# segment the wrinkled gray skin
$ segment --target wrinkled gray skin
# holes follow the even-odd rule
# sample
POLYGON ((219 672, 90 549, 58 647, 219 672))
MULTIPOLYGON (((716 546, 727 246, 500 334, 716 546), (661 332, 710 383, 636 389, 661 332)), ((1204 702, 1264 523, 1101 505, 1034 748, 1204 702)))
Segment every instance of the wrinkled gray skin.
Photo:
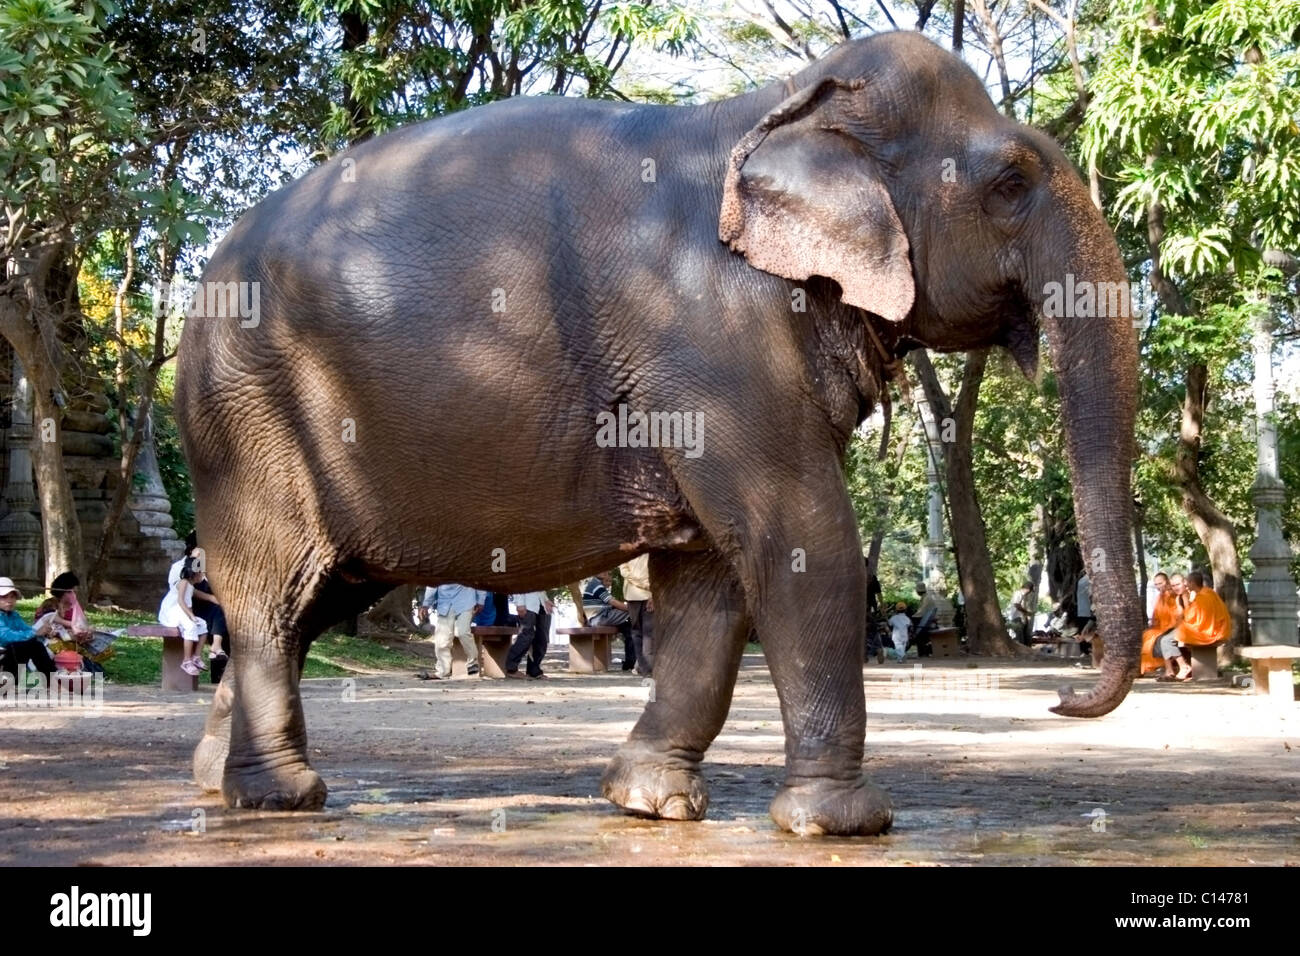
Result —
MULTIPOLYGON (((919 343, 945 350, 1005 344, 1032 370, 1045 282, 1125 281, 1114 240, 1067 160, 1045 136, 1004 119, 966 66, 917 34, 895 33, 845 44, 785 83, 701 107, 659 107, 564 99, 515 99, 399 130, 342 153, 244 215, 211 259, 204 282, 260 282, 260 324, 210 317, 187 321, 180 351, 176 401, 211 579, 226 608, 236 653, 195 758, 196 777, 235 807, 319 809, 327 789, 309 764, 298 677, 310 641, 331 623, 359 612, 399 582, 460 582, 500 592, 566 583, 648 551, 657 612, 656 694, 603 777, 603 793, 617 805, 651 817, 700 819, 709 800, 698 764, 726 718, 746 634, 757 627, 780 699, 786 735, 786 779, 770 808, 778 825, 805 833, 874 834, 891 825, 890 799, 862 774, 865 722, 861 639, 865 586, 860 540, 840 469, 846 441, 880 395, 883 364, 866 327, 897 355, 919 343), (703 415, 703 455, 672 449, 596 447, 596 414, 618 407, 703 415), (505 549, 506 571, 493 570, 495 548, 505 549)), ((1061 384, 1080 535, 1093 564, 1094 604, 1108 652, 1099 683, 1084 697, 1065 692, 1058 713, 1095 717, 1119 705, 1136 673, 1141 614, 1129 562, 1130 464, 1137 382, 1135 336, 1126 318, 1052 320, 1045 325, 1061 384)))

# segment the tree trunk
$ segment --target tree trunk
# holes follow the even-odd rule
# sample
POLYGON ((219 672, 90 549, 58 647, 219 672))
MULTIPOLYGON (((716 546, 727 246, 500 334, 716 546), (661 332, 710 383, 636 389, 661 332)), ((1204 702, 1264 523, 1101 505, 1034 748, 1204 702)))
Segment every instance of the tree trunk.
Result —
MULTIPOLYGON (((885 524, 896 489, 897 480, 902 468, 911 439, 911 429, 905 429, 900 436, 898 447, 887 487, 879 490, 876 505, 876 522, 868 550, 867 561, 868 579, 874 576, 878 577, 879 565, 885 531, 885 524)), ((892 435, 893 409, 892 396, 885 396, 888 403, 886 419, 879 446, 877 460, 884 463, 888 455, 888 448, 892 435)))
POLYGON ((54 261, 62 253, 49 249, 36 260, 25 260, 32 268, 25 274, 14 275, 0 295, 0 333, 10 342, 32 386, 33 408, 31 454, 40 510, 44 552, 44 575, 47 586, 60 572, 70 571, 82 578, 84 557, 81 529, 63 461, 61 437, 63 391, 59 367, 60 345, 48 315, 40 314, 50 306, 45 287, 54 261))
POLYGON ((417 590, 416 585, 401 585, 392 590, 363 616, 364 622, 370 630, 399 630, 409 633, 414 631, 414 624, 411 618, 411 604, 417 590))
POLYGON ((1215 590, 1227 606, 1233 622, 1233 635, 1229 645, 1250 644, 1248 610, 1234 526, 1203 490, 1199 474, 1199 451, 1208 390, 1208 370, 1205 365, 1195 364, 1188 368, 1178 449, 1174 466, 1176 479, 1182 495, 1182 505, 1209 557, 1215 590))
MULTIPOLYGON (((368 127, 373 118, 368 105, 357 98, 351 85, 345 82, 343 93, 343 109, 351 119, 350 143, 355 145, 371 137, 372 132, 368 127)), ((341 49, 344 54, 349 53, 363 46, 369 38, 369 25, 361 16, 359 12, 348 11, 339 14, 339 21, 342 34, 341 49)))
POLYGON ((1145 604, 1147 599, 1149 582, 1148 571, 1145 561, 1144 522, 1144 508, 1139 504, 1135 504, 1134 515, 1135 550, 1137 557, 1139 573, 1139 592, 1144 603, 1144 614, 1146 609, 1145 604))
POLYGON ((952 420, 954 440, 943 442, 949 515, 965 609, 968 643, 971 653, 990 656, 1012 656, 1018 653, 1008 636, 1002 616, 997 588, 973 475, 972 441, 975 410, 987 360, 987 350, 969 353, 964 366, 961 389, 955 406, 950 405, 927 354, 922 351, 913 352, 913 361, 927 399, 939 421, 952 420))

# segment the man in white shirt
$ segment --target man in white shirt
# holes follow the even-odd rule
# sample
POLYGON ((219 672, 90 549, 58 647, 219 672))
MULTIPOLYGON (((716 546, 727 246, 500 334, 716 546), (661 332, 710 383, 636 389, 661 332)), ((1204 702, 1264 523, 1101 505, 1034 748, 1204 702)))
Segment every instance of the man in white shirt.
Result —
POLYGON ((900 601, 895 605, 895 614, 888 620, 891 630, 891 637, 899 662, 905 659, 909 643, 912 622, 907 613, 907 603, 900 601))
POLYGON ((543 590, 509 596, 509 604, 513 607, 521 629, 507 654, 506 675, 507 679, 523 679, 524 675, 519 672, 519 663, 527 655, 526 671, 528 679, 541 679, 546 676, 541 669, 541 663, 548 645, 549 616, 554 606, 543 590), (547 622, 542 625, 543 617, 547 622))

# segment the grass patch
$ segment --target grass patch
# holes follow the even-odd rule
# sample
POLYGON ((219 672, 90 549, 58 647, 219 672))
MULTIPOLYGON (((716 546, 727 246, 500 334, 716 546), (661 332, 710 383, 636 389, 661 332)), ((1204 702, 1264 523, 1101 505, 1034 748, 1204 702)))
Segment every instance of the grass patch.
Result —
MULTIPOLYGON (((408 654, 368 638, 354 637, 331 631, 317 638, 309 652, 303 674, 307 678, 338 677, 383 670, 407 669, 414 665, 428 666, 431 661, 414 654, 408 654)), ((102 663, 107 681, 120 684, 158 684, 161 680, 161 641, 156 639, 121 637, 113 645, 113 654, 102 663)), ((87 608, 85 612, 92 627, 99 630, 116 630, 136 624, 157 624, 156 615, 146 611, 87 608)), ((15 609, 29 624, 44 598, 28 598, 17 602, 15 609)))
POLYGON ((410 668, 411 664, 420 663, 427 667, 431 662, 427 659, 391 648, 377 641, 366 638, 349 636, 331 630, 315 640, 308 654, 302 677, 332 677, 367 671, 378 671, 410 668))

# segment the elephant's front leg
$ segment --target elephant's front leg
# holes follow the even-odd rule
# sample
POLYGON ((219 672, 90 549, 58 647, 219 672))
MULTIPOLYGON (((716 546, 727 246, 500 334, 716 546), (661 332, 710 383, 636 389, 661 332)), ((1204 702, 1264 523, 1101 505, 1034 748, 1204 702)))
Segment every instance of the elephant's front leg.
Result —
POLYGON ((647 708, 603 776, 602 792, 609 800, 633 813, 666 819, 693 820, 704 817, 709 795, 699 772, 700 761, 726 719, 745 642, 750 626, 743 595, 732 570, 717 553, 659 553, 652 554, 650 565, 655 619, 656 655, 647 708))
POLYGON ((738 556, 746 581, 753 581, 755 623, 779 695, 786 735, 786 779, 769 812, 782 828, 804 835, 873 835, 888 829, 892 822, 892 805, 887 795, 864 776, 862 768, 866 720, 862 668, 862 622, 865 616, 866 580, 854 513, 840 481, 818 485, 808 480, 801 488, 787 488, 762 525, 764 533, 738 556))

